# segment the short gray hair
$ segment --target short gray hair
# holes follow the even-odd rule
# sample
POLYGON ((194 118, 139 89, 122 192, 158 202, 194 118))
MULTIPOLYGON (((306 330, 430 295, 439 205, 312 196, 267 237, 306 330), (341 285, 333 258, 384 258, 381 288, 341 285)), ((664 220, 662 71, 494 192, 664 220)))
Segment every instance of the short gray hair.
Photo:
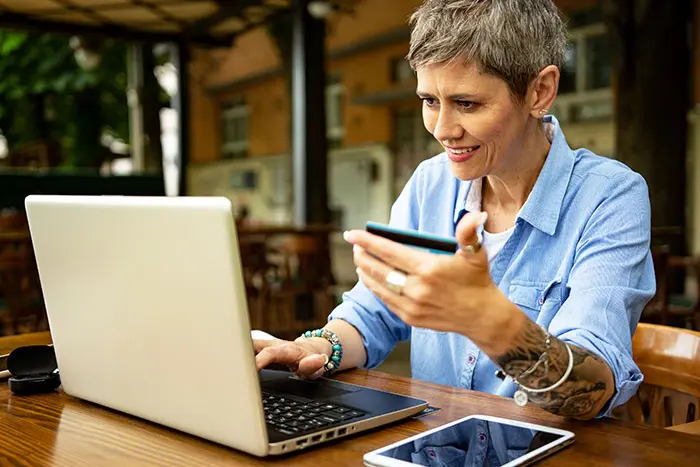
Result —
POLYGON ((514 97, 520 99, 525 96, 529 85, 545 66, 554 65, 561 69, 567 42, 566 27, 559 11, 553 0, 427 0, 412 14, 410 21, 411 27, 410 50, 406 58, 414 70, 427 65, 450 62, 454 60, 462 60, 474 63, 481 71, 503 79, 508 85, 514 97))

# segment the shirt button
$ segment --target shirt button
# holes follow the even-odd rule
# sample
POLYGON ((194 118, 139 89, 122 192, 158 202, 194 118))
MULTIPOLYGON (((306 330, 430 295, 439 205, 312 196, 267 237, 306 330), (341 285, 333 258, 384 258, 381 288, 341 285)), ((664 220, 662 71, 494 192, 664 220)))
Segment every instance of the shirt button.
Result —
POLYGON ((468 357, 468 362, 471 366, 472 365, 475 363, 476 359, 474 355, 472 354, 471 353, 468 357))
POLYGON ((483 433, 479 433, 478 437, 481 442, 485 442, 487 438, 485 434, 483 433))
POLYGON ((538 301, 539 305, 543 305, 544 301, 544 297, 540 297, 538 301))

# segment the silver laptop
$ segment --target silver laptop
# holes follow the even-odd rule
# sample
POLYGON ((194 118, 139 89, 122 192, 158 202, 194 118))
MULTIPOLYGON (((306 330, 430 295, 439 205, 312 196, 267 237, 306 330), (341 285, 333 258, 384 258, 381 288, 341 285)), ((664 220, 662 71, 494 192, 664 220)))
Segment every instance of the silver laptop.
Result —
POLYGON ((425 401, 324 379, 312 382, 295 378, 291 373, 256 369, 244 286, 231 203, 225 198, 31 196, 26 199, 26 208, 63 389, 65 393, 259 456, 286 453, 409 417, 428 407, 425 401))

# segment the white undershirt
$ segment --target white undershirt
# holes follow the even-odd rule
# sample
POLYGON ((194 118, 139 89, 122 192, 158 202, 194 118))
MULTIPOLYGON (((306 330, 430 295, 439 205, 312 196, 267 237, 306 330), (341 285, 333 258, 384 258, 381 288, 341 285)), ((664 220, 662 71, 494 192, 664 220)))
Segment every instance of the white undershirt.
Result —
MULTIPOLYGON (((499 233, 490 233, 484 230, 480 231, 482 244, 486 251, 489 262, 491 265, 506 243, 513 233, 514 227, 499 233)), ((481 199, 483 183, 483 179, 480 178, 473 181, 465 203, 465 207, 468 211, 475 212, 481 211, 481 199)))
POLYGON ((482 245, 486 250, 489 263, 491 265, 498 254, 502 250, 506 243, 513 233, 514 227, 509 228, 511 229, 498 233, 490 233, 484 230, 482 233, 482 245))

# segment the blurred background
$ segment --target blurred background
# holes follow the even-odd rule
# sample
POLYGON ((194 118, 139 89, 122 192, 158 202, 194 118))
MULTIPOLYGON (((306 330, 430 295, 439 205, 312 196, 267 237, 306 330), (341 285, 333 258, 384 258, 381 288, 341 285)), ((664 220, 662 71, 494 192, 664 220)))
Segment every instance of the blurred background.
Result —
MULTIPOLYGON (((196 196, 225 196, 233 202, 240 241, 252 325, 282 337, 293 337, 303 330, 323 324, 328 313, 356 280, 350 247, 340 237, 344 229, 362 227, 367 220, 387 222, 392 203, 419 162, 441 151, 423 125, 414 74, 404 59, 408 49, 408 17, 421 2, 415 0, 0 0, 0 336, 48 329, 23 208, 24 197, 31 193, 196 196)), ((653 250, 660 291, 644 312, 643 321, 699 330, 698 281, 700 242, 700 130, 697 104, 700 100, 700 21, 698 0, 557 0, 569 24, 570 37, 559 95, 551 113, 560 120, 571 147, 585 147, 603 156, 621 160, 643 175, 649 184, 653 213, 653 250)), ((384 368, 405 374, 408 360, 405 346, 394 368, 391 356, 384 368)))

